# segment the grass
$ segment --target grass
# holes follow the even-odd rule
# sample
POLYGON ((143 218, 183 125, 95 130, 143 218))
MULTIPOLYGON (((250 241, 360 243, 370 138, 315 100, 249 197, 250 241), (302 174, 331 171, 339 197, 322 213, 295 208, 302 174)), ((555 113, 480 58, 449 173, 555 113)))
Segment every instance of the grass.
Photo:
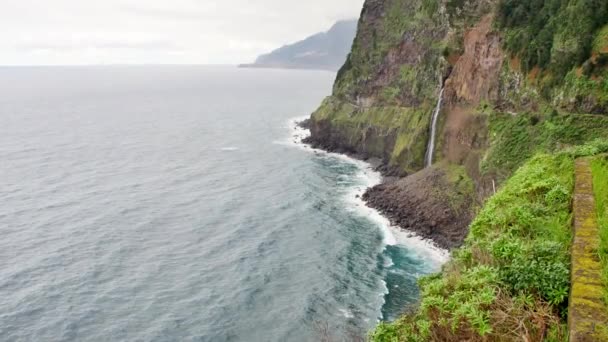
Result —
POLYGON ((516 340, 526 336, 532 341, 540 341, 542 335, 556 341, 566 340, 566 330, 563 324, 563 314, 566 306, 569 288, 569 253, 571 216, 570 199, 573 188, 574 157, 570 154, 563 153, 556 155, 539 154, 521 168, 496 196, 489 200, 471 226, 471 230, 464 247, 458 251, 441 274, 422 279, 420 283, 422 300, 419 311, 393 323, 382 323, 371 335, 373 341, 421 341, 434 340, 449 341, 516 340))
POLYGON ((595 197, 596 201, 601 241, 599 252, 599 256, 603 266, 603 277, 605 292, 605 301, 608 305, 608 157, 604 156, 595 159, 592 163, 593 180, 595 197))
POLYGON ((443 189, 440 195, 446 199, 452 209, 460 214, 465 214, 461 212, 464 202, 470 208, 474 206, 474 200, 476 197, 474 181, 469 176, 464 167, 452 164, 445 163, 440 166, 445 170, 447 178, 447 183, 451 185, 450 188, 454 191, 450 191, 443 189))
POLYGON ((593 52, 596 53, 608 52, 608 25, 605 25, 598 33, 594 41, 593 48, 593 52))
POLYGON ((608 137, 608 116, 571 114, 560 115, 553 111, 547 109, 547 113, 527 113, 516 115, 495 112, 490 115, 490 143, 491 147, 488 151, 482 165, 482 169, 485 174, 493 174, 499 183, 505 180, 527 160, 535 154, 541 152, 554 152, 572 146, 578 146, 602 137, 608 137))
MULTIPOLYGON (((452 260, 444 268, 442 273, 421 279, 420 284, 422 299, 418 310, 392 323, 382 322, 370 335, 371 341, 511 341, 516 340, 539 341, 567 341, 566 313, 570 284, 571 202, 574 184, 574 160, 581 156, 589 156, 608 151, 608 140, 597 140, 588 144, 552 154, 537 154, 525 163, 486 204, 472 224, 464 247, 455 252, 452 260)), ((608 176, 608 162, 605 170, 608 176)))

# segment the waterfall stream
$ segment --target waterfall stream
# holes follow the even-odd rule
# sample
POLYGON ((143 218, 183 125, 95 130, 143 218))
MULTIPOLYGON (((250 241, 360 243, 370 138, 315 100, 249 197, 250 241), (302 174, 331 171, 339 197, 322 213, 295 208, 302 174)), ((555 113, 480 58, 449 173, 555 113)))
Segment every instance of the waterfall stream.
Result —
POLYGON ((430 134, 429 141, 427 147, 427 151, 425 157, 425 167, 430 167, 433 163, 433 158, 435 146, 436 134, 436 128, 439 115, 441 110, 443 98, 444 88, 442 88, 439 97, 436 107, 433 114, 432 119, 430 134))

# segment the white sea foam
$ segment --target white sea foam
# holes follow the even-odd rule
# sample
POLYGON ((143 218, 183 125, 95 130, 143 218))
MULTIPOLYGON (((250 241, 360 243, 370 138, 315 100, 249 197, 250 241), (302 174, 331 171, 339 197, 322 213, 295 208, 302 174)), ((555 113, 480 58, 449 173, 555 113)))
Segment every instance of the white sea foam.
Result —
POLYGON ((355 317, 355 316, 350 310, 346 309, 339 309, 339 312, 346 318, 350 319, 355 317))
POLYGON ((449 260, 450 256, 448 251, 438 247, 431 241, 422 238, 413 233, 392 225, 389 219, 385 217, 378 211, 368 206, 362 198, 366 190, 381 183, 382 179, 381 173, 373 169, 372 165, 364 161, 355 159, 343 154, 329 152, 313 148, 303 143, 304 139, 310 136, 310 131, 299 126, 298 123, 308 118, 306 117, 299 117, 288 120, 288 126, 291 131, 290 136, 287 141, 283 141, 282 144, 287 144, 310 151, 320 155, 328 156, 342 160, 357 166, 360 171, 357 175, 357 185, 351 191, 346 194, 345 199, 349 208, 359 215, 363 216, 374 222, 381 230, 383 234, 383 241, 385 245, 390 246, 400 245, 405 247, 416 257, 432 264, 437 268, 449 260))
MULTIPOLYGON (((430 262, 436 266, 440 266, 449 260, 449 252, 436 246, 433 242, 422 238, 413 233, 404 230, 391 224, 390 220, 384 216, 378 211, 370 207, 363 201, 362 196, 366 189, 357 188, 347 195, 346 200, 353 203, 359 214, 367 217, 378 225, 383 231, 385 244, 393 246, 397 245, 407 247, 410 252, 417 258, 430 262)), ((381 174, 373 169, 371 165, 360 161, 356 161, 361 171, 358 175, 361 183, 365 185, 365 188, 372 187, 381 183, 382 179, 381 174)))
MULTIPOLYGON (((346 155, 315 149, 308 145, 303 143, 304 139, 310 136, 310 131, 299 126, 299 123, 308 117, 299 117, 289 120, 288 125, 291 134, 288 139, 274 142, 278 144, 292 146, 323 156, 335 158, 356 165, 359 170, 356 176, 355 186, 345 194, 344 200, 348 208, 358 215, 365 217, 375 223, 381 230, 383 236, 384 250, 388 246, 402 246, 409 251, 411 256, 422 260, 437 270, 450 259, 449 252, 436 246, 432 241, 423 239, 411 232, 406 231, 392 225, 389 219, 385 217, 378 211, 368 206, 362 198, 366 190, 381 183, 382 179, 380 172, 376 171, 370 163, 352 158, 346 155)), ((382 299, 381 307, 385 305, 386 295, 390 293, 387 282, 381 279, 382 289, 379 295, 382 299)), ((384 263, 386 268, 391 268, 395 264, 389 256, 384 263)), ((342 312, 347 317, 348 312, 342 312)))
POLYGON ((324 152, 324 151, 313 149, 308 145, 304 144, 302 141, 311 135, 310 130, 300 127, 299 123, 309 118, 307 117, 308 116, 304 116, 291 119, 286 123, 286 127, 291 131, 287 139, 274 141, 275 144, 292 146, 311 151, 324 152))
POLYGON ((240 149, 237 147, 224 147, 219 149, 222 151, 226 151, 229 152, 233 151, 237 151, 240 149))

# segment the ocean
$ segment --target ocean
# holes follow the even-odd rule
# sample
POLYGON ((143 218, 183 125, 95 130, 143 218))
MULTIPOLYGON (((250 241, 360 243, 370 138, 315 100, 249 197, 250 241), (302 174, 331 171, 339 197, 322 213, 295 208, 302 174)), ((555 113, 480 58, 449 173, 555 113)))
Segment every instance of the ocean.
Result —
POLYGON ((311 113, 330 92, 335 74, 326 72, 248 69, 198 66, 102 66, 94 67, 0 67, 0 341, 318 341, 327 335, 337 341, 361 338, 381 320, 393 320, 418 299, 416 280, 422 275, 437 271, 448 258, 447 253, 416 237, 390 226, 389 222, 362 202, 359 195, 382 179, 368 164, 340 155, 313 150, 299 142, 306 132, 296 127, 295 122, 311 113))

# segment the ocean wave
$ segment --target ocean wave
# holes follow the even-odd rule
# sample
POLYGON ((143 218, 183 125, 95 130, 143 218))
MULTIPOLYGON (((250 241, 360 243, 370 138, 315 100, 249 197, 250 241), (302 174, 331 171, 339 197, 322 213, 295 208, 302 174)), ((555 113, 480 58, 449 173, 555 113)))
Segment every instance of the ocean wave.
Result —
POLYGON ((300 117, 293 118, 287 121, 284 128, 289 129, 289 134, 287 138, 280 140, 273 141, 274 144, 290 146, 310 151, 325 152, 325 151, 313 149, 308 145, 303 143, 304 139, 308 138, 311 135, 310 130, 304 128, 299 125, 299 123, 309 118, 306 116, 302 116, 300 117))
MULTIPOLYGON (((437 270, 450 259, 449 252, 436 246, 433 242, 391 224, 390 220, 375 209, 368 206, 362 197, 368 188, 374 187, 382 182, 382 175, 370 163, 356 159, 344 154, 335 153, 313 148, 302 141, 310 135, 310 131, 299 126, 299 123, 308 117, 299 117, 288 120, 287 125, 290 130, 290 136, 286 139, 275 143, 291 146, 313 153, 319 157, 336 159, 355 166, 358 171, 353 178, 345 175, 339 177, 338 183, 346 187, 347 191, 343 195, 343 199, 346 209, 358 216, 368 220, 378 227, 382 235, 382 251, 380 256, 383 260, 383 269, 389 272, 395 268, 395 262, 387 251, 388 246, 407 249, 409 257, 419 260, 433 269, 437 270)), ((387 279, 380 279, 381 287, 378 295, 383 298, 380 308, 384 308, 391 292, 387 283, 387 279)), ((381 312, 378 322, 384 318, 381 312)), ((416 278, 422 274, 415 273, 416 278)))
POLYGON ((345 154, 335 153, 313 148, 302 141, 310 135, 310 131, 298 125, 308 117, 304 116, 290 119, 287 124, 290 131, 290 136, 284 143, 315 153, 315 154, 339 159, 354 165, 360 170, 356 176, 358 181, 353 187, 345 196, 345 198, 348 208, 359 215, 367 218, 373 222, 380 228, 383 235, 383 241, 386 246, 395 246, 397 245, 406 247, 417 257, 422 260, 433 261, 434 264, 441 265, 449 260, 450 256, 448 251, 438 247, 431 241, 423 238, 411 232, 402 229, 391 224, 390 220, 384 216, 378 211, 368 206, 362 198, 366 190, 379 184, 383 181, 381 173, 375 170, 371 164, 361 160, 355 159, 345 154))

